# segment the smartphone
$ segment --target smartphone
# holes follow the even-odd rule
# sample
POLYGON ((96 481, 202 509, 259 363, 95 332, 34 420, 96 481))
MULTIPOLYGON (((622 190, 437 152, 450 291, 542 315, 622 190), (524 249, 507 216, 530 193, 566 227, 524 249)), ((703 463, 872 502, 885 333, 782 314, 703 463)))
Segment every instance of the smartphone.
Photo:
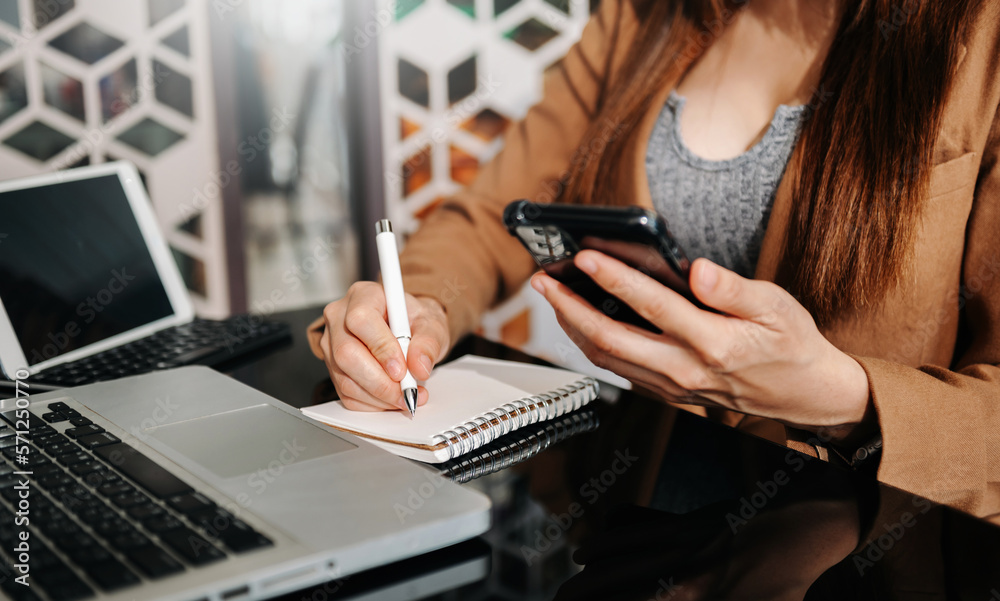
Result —
POLYGON ((695 298, 689 287, 690 261, 670 233, 665 220, 655 212, 639 207, 615 207, 556 204, 538 204, 523 199, 508 204, 502 218, 509 232, 519 240, 546 273, 572 290, 611 318, 659 333, 660 330, 622 301, 596 284, 592 279, 573 264, 573 256, 582 249, 593 249, 620 260, 680 294, 700 308, 713 311, 695 298))

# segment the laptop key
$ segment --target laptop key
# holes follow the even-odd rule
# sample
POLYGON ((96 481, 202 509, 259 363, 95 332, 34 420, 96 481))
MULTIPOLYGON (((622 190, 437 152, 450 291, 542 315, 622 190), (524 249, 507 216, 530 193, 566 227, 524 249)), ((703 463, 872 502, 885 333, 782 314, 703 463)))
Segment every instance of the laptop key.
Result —
POLYGON ((34 436, 33 440, 36 445, 45 447, 48 443, 66 439, 59 431, 52 432, 34 436))
POLYGON ((150 545, 145 547, 131 550, 128 554, 128 559, 142 572, 150 578, 155 579, 186 570, 184 566, 160 548, 150 545))
POLYGON ((62 494, 58 494, 57 497, 64 505, 68 509, 76 515, 88 508, 99 506, 101 505, 100 501, 88 491, 82 487, 74 487, 73 489, 62 494))
POLYGON ((231 513, 219 507, 209 507, 209 508, 198 510, 191 512, 186 515, 187 519, 197 526, 207 531, 211 534, 214 530, 221 530, 226 528, 230 523, 237 519, 231 513))
POLYGON ((166 511, 158 505, 150 503, 150 504, 141 505, 132 507, 127 510, 128 515, 132 518, 141 522, 155 518, 158 518, 165 515, 166 511))
POLYGON ((62 560, 47 546, 39 544, 36 539, 36 544, 32 550, 30 560, 32 569, 45 570, 56 568, 64 565, 62 560))
POLYGON ((124 553, 129 554, 132 550, 144 547, 151 544, 150 539, 136 531, 128 534, 115 537, 110 540, 111 544, 116 548, 124 553))
POLYGON ((115 558, 107 549, 99 545, 95 545, 91 547, 67 553, 74 562, 81 566, 86 566, 92 564, 105 562, 115 558))
POLYGON ((108 497, 112 497, 124 494, 136 492, 136 488, 131 485, 123 482, 118 482, 116 483, 111 483, 102 485, 97 488, 97 492, 103 496, 108 497))
POLYGON ((192 493, 183 495, 168 499, 168 504, 181 513, 185 515, 215 507, 215 503, 197 491, 192 493))
POLYGON ((105 506, 96 506, 86 509, 78 514, 79 519, 86 524, 93 526, 110 520, 119 519, 117 513, 105 506))
POLYGON ((57 557, 57 563, 44 570, 31 571, 31 575, 36 583, 54 600, 68 601, 89 598, 94 595, 94 591, 88 586, 57 557))
POLYGON ((112 476, 117 477, 117 474, 112 473, 109 468, 101 464, 98 468, 79 476, 91 489, 101 485, 112 476))
POLYGON ((126 493, 111 497, 111 501, 118 507, 123 509, 127 509, 134 506, 150 503, 150 499, 145 495, 138 492, 126 493))
POLYGON ((115 559, 92 564, 84 567, 87 573, 99 587, 106 591, 111 591, 116 590, 140 583, 140 579, 122 563, 115 559))
POLYGON ((31 469, 46 465, 51 463, 51 460, 39 453, 29 455, 26 461, 22 462, 18 462, 19 467, 25 468, 31 470, 31 469))
MULTIPOLYGON (((25 424, 19 422, 16 414, 16 410, 11 410, 0 412, 0 418, 12 426, 18 428, 25 424)), ((33 425, 36 421, 43 423, 35 414, 29 412, 28 420, 29 426, 33 425)))
POLYGON ((223 533, 220 539, 226 547, 235 553, 243 553, 262 548, 273 546, 273 542, 263 535, 255 531, 251 531, 247 533, 223 533))
POLYGON ((173 530, 184 528, 184 524, 180 521, 172 516, 167 515, 165 516, 157 517, 144 521, 143 524, 147 530, 155 534, 159 534, 173 530))
POLYGON ((66 437, 59 433, 35 439, 35 444, 51 454, 59 454, 53 450, 65 445, 72 445, 71 441, 66 437))
POLYGON ((64 473, 63 469, 59 466, 54 463, 51 463, 36 467, 33 471, 36 478, 40 478, 54 473, 64 473))
POLYGON ((2 455, 15 462, 17 456, 22 455, 32 456, 40 454, 42 452, 36 447, 29 444, 25 444, 22 442, 16 446, 3 449, 2 455), (24 453, 25 449, 28 453, 24 453))
POLYGON ((203 529, 210 538, 216 539, 233 552, 240 553, 254 549, 273 545, 272 541, 252 528, 247 524, 221 508, 216 507, 211 509, 195 512, 187 516, 192 522, 203 529))
POLYGON ((104 432, 103 428, 92 424, 79 427, 71 428, 66 430, 65 434, 73 439, 77 439, 81 437, 104 432))
POLYGON ((110 444, 121 442, 119 438, 107 432, 103 432, 81 437, 77 441, 80 445, 87 449, 92 449, 110 444))
POLYGON ((51 538, 57 536, 69 536, 81 533, 83 532, 82 528, 74 522, 65 517, 63 517, 40 523, 39 529, 51 538))
POLYGON ((87 534, 80 532, 70 535, 56 535, 53 541, 56 547, 65 552, 70 553, 82 549, 93 547, 97 545, 96 539, 87 534))
POLYGON ((43 415, 42 417, 46 422, 51 423, 56 423, 66 421, 70 419, 66 416, 57 412, 51 412, 43 415))
POLYGON ((57 474, 59 473, 49 475, 43 478, 38 478, 37 483, 44 489, 49 490, 64 486, 70 486, 75 480, 64 474, 57 474))
POLYGON ((48 594, 49 598, 53 601, 75 601, 94 597, 94 591, 74 574, 67 572, 61 572, 62 579, 54 582, 50 581, 48 585, 40 581, 40 585, 48 594))
POLYGON ((92 525, 92 527, 97 534, 106 539, 112 538, 112 537, 125 535, 136 530, 129 522, 115 514, 113 517, 92 525))
POLYGON ((29 425, 29 435, 32 437, 39 437, 50 434, 56 433, 56 430, 43 421, 34 421, 39 418, 35 414, 31 414, 34 418, 29 425))
POLYGON ((58 457, 60 455, 68 454, 76 452, 80 450, 79 446, 67 440, 61 442, 57 442, 48 446, 44 447, 44 450, 54 457, 58 457))
POLYGON ((223 559, 225 554, 195 532, 187 528, 179 528, 159 534, 161 540, 190 563, 194 565, 202 565, 223 559))
POLYGON ((105 484, 122 482, 121 478, 117 473, 105 468, 101 470, 89 473, 82 477, 85 483, 90 487, 95 489, 105 484))
POLYGON ((100 471, 106 469, 103 463, 93 460, 74 464, 69 466, 70 471, 79 477, 96 471, 100 471))
POLYGON ((192 491, 192 487, 178 478, 161 466, 124 442, 98 447, 93 451, 96 455, 108 462, 125 476, 130 478, 158 498, 164 498, 171 497, 192 491))

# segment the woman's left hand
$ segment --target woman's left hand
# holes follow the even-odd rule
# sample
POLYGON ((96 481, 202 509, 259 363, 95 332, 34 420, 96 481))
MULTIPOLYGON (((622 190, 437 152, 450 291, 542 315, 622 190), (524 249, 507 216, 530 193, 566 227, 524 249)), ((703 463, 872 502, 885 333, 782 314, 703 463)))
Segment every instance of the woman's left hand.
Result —
POLYGON ((591 361, 675 402, 718 407, 777 420, 789 426, 823 432, 835 442, 854 438, 862 424, 870 426, 873 419, 867 376, 858 362, 835 347, 820 332, 808 311, 785 290, 770 282, 746 279, 703 258, 693 262, 690 283, 693 292, 704 304, 722 312, 724 316, 699 309, 682 296, 635 269, 594 250, 577 253, 574 264, 662 331, 661 335, 610 319, 563 285, 542 273, 534 275, 531 283, 552 305, 563 328, 591 361))

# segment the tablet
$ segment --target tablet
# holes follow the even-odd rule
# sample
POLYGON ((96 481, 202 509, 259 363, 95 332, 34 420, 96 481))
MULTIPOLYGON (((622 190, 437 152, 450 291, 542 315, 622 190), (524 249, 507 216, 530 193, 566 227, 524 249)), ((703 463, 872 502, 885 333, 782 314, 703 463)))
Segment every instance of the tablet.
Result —
POLYGON ((0 183, 0 364, 6 377, 20 379, 58 364, 76 360, 194 319, 192 305, 178 269, 161 234, 151 205, 135 167, 126 162, 116 162, 0 183))

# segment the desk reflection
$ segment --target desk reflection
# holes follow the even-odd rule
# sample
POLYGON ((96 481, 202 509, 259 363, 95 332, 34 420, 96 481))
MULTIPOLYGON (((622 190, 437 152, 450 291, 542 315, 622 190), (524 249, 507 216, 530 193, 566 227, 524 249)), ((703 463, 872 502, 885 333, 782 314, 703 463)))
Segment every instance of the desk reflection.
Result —
MULTIPOLYGON (((622 600, 761 599, 851 600, 886 599, 1000 601, 1000 528, 905 492, 878 484, 871 476, 846 470, 665 405, 658 400, 627 392, 590 405, 601 426, 554 443, 524 462, 465 483, 493 498, 493 527, 481 540, 433 553, 285 596, 288 601, 333 599, 538 600, 599 599, 622 600)), ((291 322, 295 344, 233 374, 238 378, 295 406, 325 402, 335 396, 322 364, 312 358, 302 333, 318 309, 273 316, 291 322)), ((452 358, 468 353, 514 360, 532 360, 525 355, 478 338, 469 338, 455 349, 452 358)))

